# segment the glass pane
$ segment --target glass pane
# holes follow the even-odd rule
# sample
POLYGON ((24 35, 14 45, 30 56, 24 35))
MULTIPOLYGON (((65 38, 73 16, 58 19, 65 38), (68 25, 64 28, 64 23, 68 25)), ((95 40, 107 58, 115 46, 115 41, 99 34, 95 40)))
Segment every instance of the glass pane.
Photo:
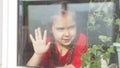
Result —
POLYGON ((113 43, 118 42, 120 42, 120 26, 120 7, 119 2, 120 0, 115 1, 113 0, 80 0, 82 1, 77 0, 71 1, 73 0, 58 1, 60 0, 52 0, 44 1, 19 0, 18 11, 19 12, 18 17, 18 35, 17 56, 17 66, 25 66, 30 67, 28 66, 37 67, 49 68, 60 67, 67 67, 84 68, 86 67, 91 68, 117 68, 119 64, 119 53, 116 46, 113 45, 113 43), (46 46, 49 46, 48 42, 51 42, 49 48, 45 50, 46 46), (46 33, 43 31, 47 30, 47 35, 46 37, 46 33))

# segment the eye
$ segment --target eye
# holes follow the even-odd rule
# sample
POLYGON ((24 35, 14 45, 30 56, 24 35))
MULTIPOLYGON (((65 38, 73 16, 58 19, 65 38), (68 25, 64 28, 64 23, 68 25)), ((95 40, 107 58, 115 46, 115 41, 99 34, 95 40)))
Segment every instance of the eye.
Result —
POLYGON ((63 28, 59 27, 61 28, 57 28, 55 29, 60 31, 65 29, 63 28))
POLYGON ((76 27, 77 26, 73 25, 68 28, 68 29, 72 29, 76 27))

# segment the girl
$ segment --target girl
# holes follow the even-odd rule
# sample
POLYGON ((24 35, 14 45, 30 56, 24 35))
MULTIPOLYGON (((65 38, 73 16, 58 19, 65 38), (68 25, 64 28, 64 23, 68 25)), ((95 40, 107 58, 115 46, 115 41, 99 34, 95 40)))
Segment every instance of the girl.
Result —
POLYGON ((83 33, 79 33, 78 35, 77 30, 77 23, 76 23, 74 18, 71 14, 66 11, 65 11, 60 14, 53 17, 53 21, 52 21, 50 30, 49 30, 51 33, 51 37, 47 36, 47 30, 44 30, 44 33, 42 37, 41 29, 39 28, 35 29, 35 39, 30 33, 30 38, 32 42, 33 46, 34 52, 33 56, 31 57, 27 64, 27 66, 40 66, 42 68, 80 68, 82 64, 82 62, 81 57, 83 53, 87 52, 87 42, 86 37, 83 33))

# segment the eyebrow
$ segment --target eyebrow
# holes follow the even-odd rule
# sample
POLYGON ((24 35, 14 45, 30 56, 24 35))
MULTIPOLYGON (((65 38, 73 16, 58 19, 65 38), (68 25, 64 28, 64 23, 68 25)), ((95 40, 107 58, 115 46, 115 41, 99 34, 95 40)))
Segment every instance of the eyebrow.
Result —
MULTIPOLYGON (((73 25, 70 25, 67 27, 68 29, 76 26, 76 24, 71 24, 73 25)), ((64 29, 64 27, 60 26, 58 26, 54 28, 58 29, 64 29)))

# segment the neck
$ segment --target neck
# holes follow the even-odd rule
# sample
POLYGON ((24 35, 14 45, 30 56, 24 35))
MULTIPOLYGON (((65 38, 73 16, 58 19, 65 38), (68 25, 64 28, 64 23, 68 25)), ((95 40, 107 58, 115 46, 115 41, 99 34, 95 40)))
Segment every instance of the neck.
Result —
POLYGON ((69 44, 68 46, 57 43, 56 43, 58 47, 58 48, 63 49, 70 49, 69 44))
POLYGON ((58 50, 60 54, 60 55, 64 56, 70 48, 68 46, 60 45, 56 43, 58 48, 58 50))

